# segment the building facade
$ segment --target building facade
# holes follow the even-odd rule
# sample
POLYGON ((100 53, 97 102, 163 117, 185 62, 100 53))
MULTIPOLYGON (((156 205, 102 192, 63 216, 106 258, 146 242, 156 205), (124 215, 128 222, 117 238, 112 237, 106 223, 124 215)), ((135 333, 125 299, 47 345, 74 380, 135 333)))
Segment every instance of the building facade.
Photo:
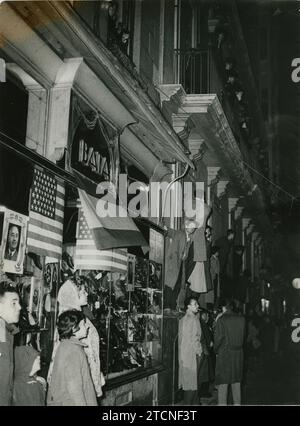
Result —
MULTIPOLYGON (((265 291, 262 271, 271 259, 273 229, 269 217, 270 192, 264 177, 275 178, 277 157, 275 129, 269 129, 268 113, 272 106, 267 79, 257 80, 267 69, 269 63, 264 45, 266 34, 259 39, 260 57, 255 59, 253 31, 249 36, 242 2, 159 0, 114 1, 6 2, 0 5, 0 56, 5 64, 5 81, 0 84, 1 98, 0 153, 3 173, 0 202, 3 210, 2 243, 2 272, 13 277, 22 290, 25 285, 42 289, 40 306, 36 310, 38 344, 46 351, 45 367, 49 361, 56 316, 55 300, 63 274, 58 278, 55 273, 78 267, 89 283, 89 306, 100 334, 101 362, 106 382, 102 405, 153 405, 174 403, 177 391, 177 326, 180 313, 164 309, 166 245, 169 230, 178 231, 184 228, 184 216, 173 213, 180 210, 175 182, 203 182, 202 199, 212 212, 208 219, 214 244, 232 228, 235 232, 235 241, 226 270, 233 283, 232 293, 239 294, 241 303, 258 302, 265 291), (79 255, 79 241, 88 240, 89 223, 83 225, 78 189, 95 188, 100 182, 111 182, 119 186, 120 175, 126 175, 127 183, 136 183, 140 192, 147 192, 151 183, 164 183, 175 197, 171 198, 171 214, 165 218, 166 196, 159 192, 149 201, 152 206, 156 200, 159 214, 135 219, 135 225, 149 249, 133 243, 107 246, 105 250, 121 248, 126 252, 115 254, 114 262, 109 258, 94 259, 95 251, 79 255), (38 238, 30 226, 35 177, 38 172, 52 177, 54 184, 61 187, 61 224, 57 235, 50 234, 46 242, 38 238), (4 260, 8 228, 14 214, 22 232, 22 258, 17 266, 4 260), (249 280, 241 296, 239 289, 242 275, 249 280), (54 247, 43 246, 53 237, 56 241, 54 247), (134 278, 129 278, 129 267, 135 269, 134 278), (52 302, 45 307, 48 293, 52 302), (79 231, 86 227, 84 236, 79 231)), ((200 296, 203 306, 212 301, 204 287, 200 296)))

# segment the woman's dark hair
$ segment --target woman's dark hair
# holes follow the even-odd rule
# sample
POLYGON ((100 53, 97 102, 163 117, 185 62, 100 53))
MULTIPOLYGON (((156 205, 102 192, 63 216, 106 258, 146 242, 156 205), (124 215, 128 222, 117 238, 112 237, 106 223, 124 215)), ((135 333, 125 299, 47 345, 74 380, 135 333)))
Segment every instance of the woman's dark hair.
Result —
POLYGON ((198 304, 197 298, 192 296, 191 296, 187 298, 186 298, 184 302, 185 309, 187 309, 187 307, 191 304, 192 300, 195 300, 198 304))
POLYGON ((0 298, 5 296, 5 293, 17 293, 18 295, 18 291, 15 285, 9 281, 4 281, 0 282, 0 298))
POLYGON ((226 307, 227 309, 234 310, 235 307, 233 299, 228 297, 223 297, 221 298, 220 299, 219 305, 222 309, 222 307, 226 307))
POLYGON ((77 327, 81 321, 81 320, 86 319, 85 318, 84 314, 80 311, 74 310, 70 310, 63 312, 59 317, 57 323, 57 328, 59 335, 60 340, 65 339, 70 339, 74 334, 74 327, 77 327))

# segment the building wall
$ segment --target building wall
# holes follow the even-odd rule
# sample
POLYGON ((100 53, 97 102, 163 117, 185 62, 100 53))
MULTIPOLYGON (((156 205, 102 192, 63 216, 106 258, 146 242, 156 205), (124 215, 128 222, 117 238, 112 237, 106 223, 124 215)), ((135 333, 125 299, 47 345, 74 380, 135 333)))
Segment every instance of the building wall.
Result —
POLYGON ((161 0, 164 1, 164 45, 163 68, 163 84, 170 84, 174 83, 174 32, 175 28, 174 23, 174 16, 175 0, 161 0))
POLYGON ((149 405, 150 406, 155 403, 156 393, 156 389, 157 375, 152 375, 134 382, 122 385, 111 390, 107 391, 104 397, 101 401, 101 406, 117 406, 124 405, 145 406, 149 405))
POLYGON ((151 81, 158 83, 159 56, 160 12, 160 0, 154 0, 150 2, 146 1, 142 3, 141 26, 141 40, 140 63, 140 72, 151 81))

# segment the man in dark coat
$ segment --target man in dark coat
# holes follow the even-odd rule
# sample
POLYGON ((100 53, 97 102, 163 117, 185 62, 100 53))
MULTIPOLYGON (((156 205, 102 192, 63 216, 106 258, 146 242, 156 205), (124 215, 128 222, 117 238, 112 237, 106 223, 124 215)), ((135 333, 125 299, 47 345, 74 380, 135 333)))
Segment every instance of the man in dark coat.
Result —
POLYGON ((13 378, 13 369, 14 365, 13 360, 13 342, 14 338, 10 328, 11 326, 19 321, 19 316, 21 308, 19 301, 19 297, 15 288, 13 285, 7 282, 0 282, 0 406, 8 406, 12 404, 13 378))
POLYGON ((241 315, 234 312, 234 303, 226 298, 222 303, 222 312, 217 318, 215 328, 214 348, 216 353, 216 385, 218 385, 218 405, 227 405, 228 385, 231 384, 234 405, 241 405, 241 383, 243 371, 243 346, 245 334, 245 318, 241 315))
POLYGON ((213 362, 212 355, 213 357, 213 334, 211 329, 209 325, 209 314, 207 310, 201 308, 200 313, 201 337, 201 344, 203 349, 200 360, 200 365, 199 369, 198 380, 199 396, 209 398, 212 396, 209 392, 209 388, 210 384, 214 379, 213 362))

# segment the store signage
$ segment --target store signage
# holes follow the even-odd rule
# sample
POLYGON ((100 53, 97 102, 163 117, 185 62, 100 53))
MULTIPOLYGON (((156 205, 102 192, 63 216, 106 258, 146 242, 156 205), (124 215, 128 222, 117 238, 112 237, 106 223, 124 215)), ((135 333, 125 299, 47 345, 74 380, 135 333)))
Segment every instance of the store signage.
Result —
POLYGON ((95 183, 110 181, 117 185, 120 164, 119 153, 118 132, 103 118, 99 112, 94 110, 86 101, 79 97, 76 93, 72 93, 72 109, 70 117, 69 148, 70 157, 68 156, 66 160, 66 167, 75 170, 95 183))
POLYGON ((87 142, 83 139, 80 139, 79 141, 78 162, 84 166, 89 168, 92 172, 96 173, 100 176, 109 177, 109 171, 107 157, 102 155, 93 147, 89 146, 87 142))
POLYGON ((94 181, 110 181, 110 153, 106 142, 97 124, 93 130, 88 130, 84 127, 84 123, 81 122, 75 133, 72 145, 72 158, 71 163, 72 167, 85 176, 94 181))

